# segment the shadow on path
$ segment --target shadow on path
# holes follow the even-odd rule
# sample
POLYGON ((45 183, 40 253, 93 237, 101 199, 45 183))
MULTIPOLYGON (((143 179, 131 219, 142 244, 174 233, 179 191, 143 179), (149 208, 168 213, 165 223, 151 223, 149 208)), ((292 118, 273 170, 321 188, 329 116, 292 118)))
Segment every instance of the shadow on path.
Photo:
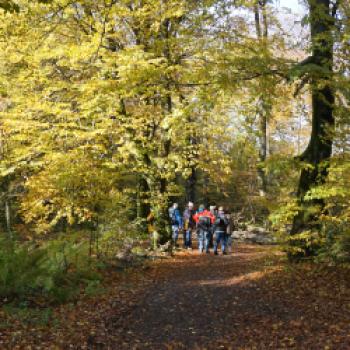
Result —
MULTIPOLYGON (((280 265, 279 261, 283 260, 282 255, 271 257, 272 247, 265 247, 241 245, 235 247, 233 254, 228 256, 200 255, 196 252, 180 253, 174 258, 162 262, 155 268, 153 284, 140 295, 137 303, 123 316, 117 316, 107 322, 109 332, 115 335, 115 339, 123 339, 107 346, 112 349, 277 349, 291 348, 306 349, 315 349, 326 348, 327 344, 322 340, 322 347, 315 337, 322 332, 335 334, 334 324, 339 324, 339 318, 350 324, 349 312, 330 316, 328 307, 323 310, 316 288, 303 288, 300 284, 303 278, 298 281, 280 265)), ((329 348, 350 349, 350 326, 345 329, 338 329, 337 336, 329 340, 329 348)))

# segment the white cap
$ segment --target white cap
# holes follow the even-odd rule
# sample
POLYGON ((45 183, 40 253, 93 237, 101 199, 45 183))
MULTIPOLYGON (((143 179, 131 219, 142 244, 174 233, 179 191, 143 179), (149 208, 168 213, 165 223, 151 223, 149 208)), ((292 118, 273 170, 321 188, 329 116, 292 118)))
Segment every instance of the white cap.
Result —
POLYGON ((189 208, 193 208, 194 204, 193 202, 188 202, 188 206, 189 208))

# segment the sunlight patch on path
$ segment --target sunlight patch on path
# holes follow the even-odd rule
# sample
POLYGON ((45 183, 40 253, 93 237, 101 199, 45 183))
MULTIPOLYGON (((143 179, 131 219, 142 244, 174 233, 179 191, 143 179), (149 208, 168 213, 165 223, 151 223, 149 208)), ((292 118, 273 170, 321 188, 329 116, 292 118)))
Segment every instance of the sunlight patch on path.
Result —
POLYGON ((249 273, 234 277, 222 279, 200 280, 195 283, 196 284, 202 286, 228 286, 237 285, 243 282, 247 282, 256 281, 263 278, 264 277, 280 270, 279 268, 271 268, 271 269, 263 271, 257 271, 249 273))

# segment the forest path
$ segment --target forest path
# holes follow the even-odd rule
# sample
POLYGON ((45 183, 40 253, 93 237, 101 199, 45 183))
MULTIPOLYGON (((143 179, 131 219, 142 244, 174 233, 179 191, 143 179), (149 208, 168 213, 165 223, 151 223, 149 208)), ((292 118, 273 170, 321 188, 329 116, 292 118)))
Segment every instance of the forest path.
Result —
MULTIPOLYGON (((326 282, 323 275, 317 277, 314 273, 306 278, 303 270, 286 271, 283 255, 274 248, 249 245, 236 245, 231 256, 200 255, 196 252, 179 252, 172 258, 159 261, 154 264, 147 278, 153 280, 136 295, 137 302, 133 303, 129 310, 121 315, 116 314, 106 323, 108 332, 114 340, 103 346, 113 349, 282 349, 290 348, 305 349, 350 349, 350 315, 348 307, 343 308, 342 297, 337 297, 332 286, 332 275, 326 282)), ((91 349, 99 347, 91 344, 91 349)))

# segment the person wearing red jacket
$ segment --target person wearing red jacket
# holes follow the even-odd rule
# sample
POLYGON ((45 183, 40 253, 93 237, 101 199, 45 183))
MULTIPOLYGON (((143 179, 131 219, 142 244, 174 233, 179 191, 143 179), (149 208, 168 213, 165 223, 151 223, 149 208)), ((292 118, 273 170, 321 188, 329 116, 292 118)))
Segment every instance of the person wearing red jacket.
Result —
POLYGON ((196 223, 198 238, 199 244, 198 248, 199 248, 200 253, 203 253, 204 249, 207 254, 209 253, 209 247, 211 231, 211 226, 214 224, 215 220, 215 216, 209 211, 205 209, 204 205, 200 205, 198 212, 193 216, 193 218, 196 223))

